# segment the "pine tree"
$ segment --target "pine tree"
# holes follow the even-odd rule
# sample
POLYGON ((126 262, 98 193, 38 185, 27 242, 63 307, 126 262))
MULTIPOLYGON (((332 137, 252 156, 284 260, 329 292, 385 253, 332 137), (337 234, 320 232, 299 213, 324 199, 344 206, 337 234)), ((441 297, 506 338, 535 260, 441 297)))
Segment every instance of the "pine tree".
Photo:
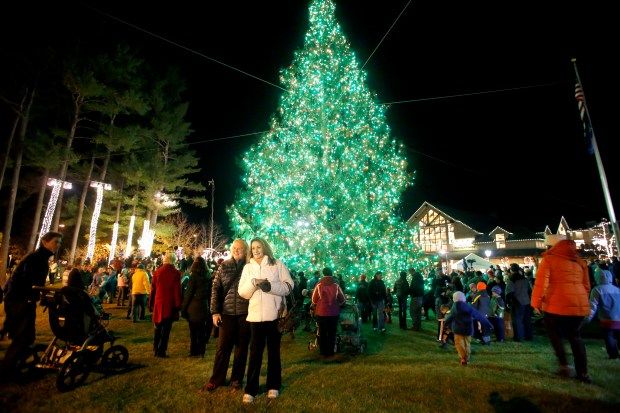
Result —
POLYGON ((394 139, 386 122, 385 109, 366 85, 366 77, 335 19, 335 6, 331 0, 313 0, 310 6, 310 25, 303 49, 295 53, 292 65, 281 72, 281 83, 287 90, 281 97, 278 110, 272 119, 270 129, 245 155, 243 161, 245 176, 235 204, 228 211, 234 228, 239 235, 249 237, 256 235, 266 237, 286 263, 300 269, 319 268, 327 265, 346 274, 357 274, 382 270, 390 273, 421 264, 420 253, 414 243, 413 230, 395 215, 402 192, 412 183, 413 175, 407 172, 407 161, 403 153, 403 146, 394 139))

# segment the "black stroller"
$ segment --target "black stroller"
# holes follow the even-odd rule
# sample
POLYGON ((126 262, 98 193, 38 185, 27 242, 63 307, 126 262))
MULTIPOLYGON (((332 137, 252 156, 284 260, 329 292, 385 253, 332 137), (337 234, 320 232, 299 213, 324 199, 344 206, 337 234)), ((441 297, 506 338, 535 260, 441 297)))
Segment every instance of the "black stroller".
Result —
POLYGON ((71 287, 64 287, 59 290, 38 288, 42 293, 41 305, 45 306, 49 314, 50 327, 55 337, 48 346, 38 345, 34 347, 32 353, 23 364, 22 371, 27 368, 51 370, 58 370, 56 384, 59 391, 67 391, 79 386, 85 382, 90 372, 100 363, 100 367, 104 372, 108 372, 126 367, 129 355, 126 347, 114 344, 116 339, 112 333, 105 328, 110 315, 103 313, 98 313, 85 291, 71 287), (105 344, 109 342, 109 346, 104 352, 105 344))
MULTIPOLYGON (((362 323, 359 311, 357 305, 353 303, 346 302, 342 307, 339 318, 334 352, 346 352, 354 354, 363 354, 367 347, 367 340, 362 337, 362 323)), ((308 343, 308 350, 312 351, 319 347, 319 342, 320 330, 317 322, 316 338, 308 343)))

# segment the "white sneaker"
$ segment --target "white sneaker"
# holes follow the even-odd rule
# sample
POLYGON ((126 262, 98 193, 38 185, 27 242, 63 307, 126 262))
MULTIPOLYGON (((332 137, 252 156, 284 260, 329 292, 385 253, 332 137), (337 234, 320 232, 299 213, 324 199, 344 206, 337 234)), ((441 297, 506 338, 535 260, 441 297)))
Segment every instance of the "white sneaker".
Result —
POLYGON ((271 389, 273 390, 269 390, 267 394, 267 398, 272 399, 274 399, 278 397, 279 395, 279 391, 277 390, 271 389))
POLYGON ((242 402, 245 404, 249 404, 254 402, 254 396, 253 396, 249 394, 244 394, 243 397, 242 402))

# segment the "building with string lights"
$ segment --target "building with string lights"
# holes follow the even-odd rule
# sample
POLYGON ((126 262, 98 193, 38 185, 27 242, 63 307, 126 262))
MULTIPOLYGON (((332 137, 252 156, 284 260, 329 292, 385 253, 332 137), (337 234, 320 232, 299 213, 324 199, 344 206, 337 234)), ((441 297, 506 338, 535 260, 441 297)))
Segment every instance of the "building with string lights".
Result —
MULTIPOLYGON (((545 235, 554 233, 548 225, 542 232, 532 232, 524 228, 507 229, 493 223, 489 217, 480 217, 467 212, 444 206, 438 207, 425 201, 407 221, 409 225, 417 227, 416 242, 426 255, 438 256, 453 269, 461 267, 463 260, 477 260, 482 266, 491 264, 505 266, 513 262, 523 266, 535 266, 546 248, 544 241, 545 235), (477 230, 486 227, 488 232, 477 230)), ((565 235, 576 242, 578 248, 583 257, 606 257, 612 254, 612 235, 606 221, 584 229, 571 229, 565 218, 561 217, 556 233, 565 235)))

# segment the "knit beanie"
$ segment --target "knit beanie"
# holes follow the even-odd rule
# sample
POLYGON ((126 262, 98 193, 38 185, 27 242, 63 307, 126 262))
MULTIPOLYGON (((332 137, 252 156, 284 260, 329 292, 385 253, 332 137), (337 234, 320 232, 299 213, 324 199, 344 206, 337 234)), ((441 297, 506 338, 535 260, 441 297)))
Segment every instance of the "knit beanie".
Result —
POLYGON ((487 285, 485 284, 487 283, 482 282, 478 282, 477 285, 477 290, 480 291, 486 290, 487 285))
POLYGON ((460 291, 456 291, 453 295, 453 300, 455 303, 461 301, 461 302, 465 302, 466 301, 464 293, 460 291))

